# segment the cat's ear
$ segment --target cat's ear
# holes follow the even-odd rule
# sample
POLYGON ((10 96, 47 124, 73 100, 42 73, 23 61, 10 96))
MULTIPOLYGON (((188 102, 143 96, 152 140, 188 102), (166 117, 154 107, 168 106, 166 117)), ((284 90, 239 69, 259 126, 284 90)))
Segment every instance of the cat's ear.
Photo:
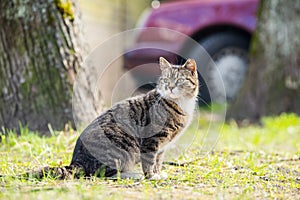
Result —
POLYGON ((197 67, 196 63, 194 59, 188 59, 183 66, 184 68, 192 72, 192 74, 196 73, 197 69, 197 67))
POLYGON ((171 66, 171 65, 165 58, 161 57, 159 58, 160 68, 162 70, 172 67, 171 66))

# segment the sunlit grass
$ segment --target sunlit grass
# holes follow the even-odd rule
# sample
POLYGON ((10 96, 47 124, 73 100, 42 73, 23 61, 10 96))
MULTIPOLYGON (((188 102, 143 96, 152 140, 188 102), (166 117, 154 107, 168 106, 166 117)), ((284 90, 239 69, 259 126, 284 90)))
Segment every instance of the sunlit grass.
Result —
POLYGON ((76 140, 79 135, 76 131, 68 128, 64 131, 52 132, 51 136, 40 136, 36 133, 30 132, 26 127, 22 127, 19 137, 12 131, 7 131, 5 136, 1 135, 0 152, 0 174, 9 176, 0 178, 0 199, 7 199, 105 199, 125 199, 129 198, 142 199, 151 199, 155 198, 166 199, 193 199, 197 198, 204 199, 251 199, 255 198, 300 199, 300 118, 292 114, 283 114, 277 117, 269 117, 263 118, 260 125, 244 125, 240 127, 233 121, 223 124, 217 121, 213 123, 208 122, 210 118, 204 112, 202 117, 195 121, 185 136, 185 142, 196 133, 200 136, 193 139, 192 144, 185 149, 177 159, 168 158, 167 160, 186 165, 178 166, 164 164, 164 171, 168 172, 169 176, 168 180, 153 181, 145 180, 141 181, 131 180, 110 180, 98 178, 60 181, 49 178, 39 181, 29 181, 16 179, 12 176, 43 166, 56 166, 69 164, 76 140), (218 131, 217 143, 211 152, 203 148, 205 139, 210 137, 208 130, 218 131))

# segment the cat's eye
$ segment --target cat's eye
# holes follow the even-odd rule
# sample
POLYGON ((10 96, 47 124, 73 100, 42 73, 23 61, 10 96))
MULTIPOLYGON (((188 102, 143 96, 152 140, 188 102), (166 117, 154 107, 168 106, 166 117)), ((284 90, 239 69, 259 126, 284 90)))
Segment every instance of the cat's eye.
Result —
POLYGON ((162 81, 164 83, 168 83, 170 81, 166 78, 163 78, 162 81))
POLYGON ((185 80, 186 79, 180 78, 177 80, 177 83, 183 83, 185 80))

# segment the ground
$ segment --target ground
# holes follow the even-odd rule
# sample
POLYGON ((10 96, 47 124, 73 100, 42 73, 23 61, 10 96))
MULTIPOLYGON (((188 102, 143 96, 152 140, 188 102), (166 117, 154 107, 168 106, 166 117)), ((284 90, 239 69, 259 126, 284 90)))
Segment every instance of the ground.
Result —
MULTIPOLYGON (((182 166, 176 166, 169 162, 164 165, 164 171, 169 174, 168 179, 156 181, 144 180, 140 181, 127 179, 110 180, 103 178, 99 178, 72 180, 58 180, 48 177, 41 181, 33 180, 19 180, 7 176, 0 178, 0 199, 7 199, 99 199, 182 199, 300 199, 300 118, 292 114, 283 114, 277 117, 268 117, 262 119, 261 125, 250 125, 245 122, 239 126, 233 121, 227 123, 217 122, 220 126, 217 139, 208 148, 203 148, 210 137, 194 137, 195 134, 205 135, 212 125, 204 113, 203 117, 197 118, 184 136, 183 141, 193 140, 192 144, 188 146, 176 159, 169 156, 166 161, 172 161, 182 166)), ((65 130, 59 132, 51 131, 51 136, 39 136, 23 127, 19 137, 12 130, 6 137, 2 135, 2 143, 0 143, 0 174, 12 176, 43 166, 55 166, 69 164, 77 136, 80 134, 66 126, 65 130)))

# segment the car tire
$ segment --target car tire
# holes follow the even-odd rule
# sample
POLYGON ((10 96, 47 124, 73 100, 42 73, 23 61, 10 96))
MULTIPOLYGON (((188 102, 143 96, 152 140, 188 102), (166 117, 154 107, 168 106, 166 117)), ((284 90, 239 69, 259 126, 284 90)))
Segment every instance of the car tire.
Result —
POLYGON ((244 80, 247 69, 248 59, 248 53, 250 37, 245 35, 229 32, 222 32, 220 33, 216 33, 198 41, 199 44, 190 50, 187 57, 195 58, 198 64, 199 80, 200 85, 199 90, 199 105, 206 105, 212 102, 223 103, 231 100, 235 97, 241 86, 244 80), (207 59, 207 54, 203 56, 203 51, 202 46, 212 58, 207 59))

